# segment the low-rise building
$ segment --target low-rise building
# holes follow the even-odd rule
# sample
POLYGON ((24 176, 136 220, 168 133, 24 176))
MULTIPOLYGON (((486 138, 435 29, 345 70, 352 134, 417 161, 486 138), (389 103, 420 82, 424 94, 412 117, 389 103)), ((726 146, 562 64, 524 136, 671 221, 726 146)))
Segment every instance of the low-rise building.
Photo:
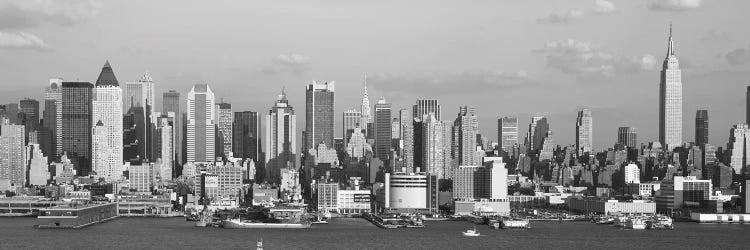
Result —
POLYGON ((656 203, 645 200, 635 200, 627 202, 623 202, 616 200, 609 200, 591 197, 570 197, 566 202, 571 210, 583 213, 596 213, 605 215, 618 214, 656 214, 656 203))

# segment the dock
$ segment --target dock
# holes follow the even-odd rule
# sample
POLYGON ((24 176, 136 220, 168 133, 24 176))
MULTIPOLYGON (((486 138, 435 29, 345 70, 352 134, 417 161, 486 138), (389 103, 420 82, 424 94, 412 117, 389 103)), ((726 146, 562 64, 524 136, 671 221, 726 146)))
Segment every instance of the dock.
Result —
POLYGON ((73 204, 66 206, 59 206, 48 208, 40 209, 40 213, 37 219, 37 223, 36 228, 45 229, 51 228, 68 229, 76 229, 111 220, 117 218, 118 215, 117 210, 118 203, 102 203, 100 204, 93 204, 77 205, 73 204))

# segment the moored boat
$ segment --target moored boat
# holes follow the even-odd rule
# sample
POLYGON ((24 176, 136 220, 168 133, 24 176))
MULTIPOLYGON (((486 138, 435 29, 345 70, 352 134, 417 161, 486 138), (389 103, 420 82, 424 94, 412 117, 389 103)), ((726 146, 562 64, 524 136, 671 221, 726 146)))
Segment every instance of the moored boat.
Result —
POLYGON ((310 223, 259 223, 255 222, 243 221, 239 219, 228 219, 221 222, 221 227, 228 229, 236 229, 259 228, 278 228, 293 229, 297 229, 310 228, 310 223))
POLYGON ((644 219, 636 217, 637 218, 632 218, 628 219, 625 223, 625 228, 628 229, 633 229, 637 230, 646 229, 646 222, 644 219))
POLYGON ((480 232, 474 226, 474 230, 470 229, 461 233, 465 236, 475 237, 476 236, 480 236, 480 232))

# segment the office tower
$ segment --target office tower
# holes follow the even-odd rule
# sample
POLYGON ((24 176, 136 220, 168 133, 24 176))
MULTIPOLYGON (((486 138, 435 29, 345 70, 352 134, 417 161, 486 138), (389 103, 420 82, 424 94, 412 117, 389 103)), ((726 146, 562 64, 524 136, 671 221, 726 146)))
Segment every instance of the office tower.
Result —
POLYGON ((47 158, 42 152, 39 145, 35 144, 29 143, 26 149, 26 160, 28 172, 28 185, 34 185, 45 186, 50 178, 49 167, 47 158))
POLYGON ((280 170, 283 168, 289 168, 296 169, 296 141, 296 118, 293 107, 289 105, 285 91, 283 91, 278 97, 274 105, 269 111, 265 118, 265 163, 267 175, 272 180, 280 179, 280 170))
MULTIPOLYGON (((364 129, 364 134, 367 135, 369 131, 371 133, 368 129, 369 124, 373 122, 372 119, 371 107, 370 106, 369 99, 367 91, 367 76, 365 75, 363 83, 364 87, 364 91, 362 100, 361 111, 360 127, 364 129)), ((345 138, 345 142, 347 142, 346 140, 346 136, 344 136, 345 138)), ((348 134, 343 134, 346 135, 348 134)))
POLYGON ((666 147, 670 151, 674 148, 682 145, 682 89, 681 72, 677 57, 675 56, 674 43, 672 36, 672 29, 670 24, 670 31, 666 58, 664 59, 663 66, 661 73, 660 94, 660 129, 659 138, 662 145, 666 147))
POLYGON ((577 155, 579 156, 592 151, 593 122, 590 110, 586 109, 581 109, 583 110, 578 111, 578 115, 576 125, 576 139, 577 155))
POLYGON ((20 123, 25 126, 26 140, 28 142, 28 137, 30 132, 38 131, 39 127, 39 118, 40 120, 39 111, 39 102, 34 99, 27 98, 20 100, 20 104, 19 115, 20 123))
POLYGON ((363 119, 363 115, 358 111, 351 109, 343 112, 342 135, 344 140, 344 144, 348 144, 349 140, 351 136, 354 132, 355 128, 365 128, 362 130, 366 130, 366 125, 367 124, 360 124, 363 119))
POLYGON ((373 152, 371 145, 367 143, 365 135, 360 127, 356 127, 353 131, 349 140, 346 146, 346 150, 347 154, 350 158, 362 159, 368 155, 368 154, 373 152))
POLYGON ((398 118, 394 117, 391 122, 391 131, 392 139, 400 139, 400 133, 401 135, 400 128, 400 121, 398 118))
POLYGON ((155 123, 153 113, 155 112, 154 108, 155 100, 154 82, 150 74, 147 71, 138 82, 127 82, 123 94, 123 112, 127 112, 130 107, 144 107, 144 124, 146 135, 146 155, 143 155, 144 159, 151 161, 155 152, 153 143, 155 130, 155 123))
POLYGON ((20 112, 19 107, 17 103, 8 103, 10 104, 0 105, 0 117, 8 119, 9 123, 19 125, 23 125, 20 120, 19 118, 19 114, 20 112))
POLYGON ((313 81, 306 86, 306 122, 304 147, 304 151, 316 148, 318 144, 323 143, 329 148, 333 148, 334 126, 334 96, 335 86, 333 81, 329 82, 319 83, 313 81))
POLYGON ((477 166, 481 164, 481 159, 477 154, 477 147, 476 138, 479 131, 478 126, 478 120, 476 112, 473 107, 461 106, 457 117, 454 123, 454 146, 457 150, 455 159, 457 160, 459 166, 477 166))
POLYGON ((637 142, 637 135, 636 128, 632 127, 619 127, 618 130, 618 144, 624 147, 632 148, 636 148, 637 142))
POLYGON ((92 115, 92 92, 93 84, 86 82, 62 82, 62 138, 63 150, 72 161, 77 168, 77 174, 81 176, 88 176, 91 169, 91 155, 92 115))
POLYGON ((375 157, 385 162, 388 162, 390 154, 391 142, 391 125, 392 109, 391 104, 387 103, 385 99, 381 97, 375 106, 375 120, 374 124, 375 150, 375 157))
POLYGON ((708 110, 699 110, 696 112, 695 125, 695 142, 697 146, 702 146, 708 143, 709 135, 709 125, 708 110))
POLYGON ((452 155, 452 147, 454 143, 453 138, 453 121, 442 121, 443 127, 442 125, 443 132, 442 130, 443 144, 443 173, 445 179, 453 179, 453 170, 455 167, 455 161, 452 155))
POLYGON ((187 101, 187 162, 213 162, 215 159, 215 130, 216 122, 214 119, 216 115, 214 94, 207 84, 195 84, 188 94, 187 101))
POLYGON ((25 161, 25 154, 24 125, 6 124, 0 124, 0 179, 9 180, 12 185, 17 186, 25 186, 27 179, 27 171, 25 161))
POLYGON ((151 183, 154 178, 153 173, 154 173, 152 164, 143 163, 145 164, 131 165, 128 167, 129 173, 128 180, 129 178, 130 189, 142 194, 146 194, 151 192, 151 183))
POLYGON ((223 102, 216 104, 217 116, 215 119, 217 121, 219 136, 221 142, 217 141, 217 144, 221 150, 216 156, 231 157, 232 155, 232 134, 233 112, 232 114, 231 104, 223 102))
POLYGON ((425 168, 423 164, 424 156, 423 158, 424 152, 424 145, 423 140, 424 138, 422 134, 423 132, 422 130, 423 122, 422 118, 413 118, 412 126, 411 127, 412 131, 411 136, 412 136, 413 168, 414 166, 413 172, 423 172, 425 168))
POLYGON ((180 93, 174 90, 172 90, 163 93, 162 98, 162 112, 166 114, 172 111, 175 115, 175 120, 173 126, 175 134, 175 145, 176 159, 178 164, 182 165, 183 154, 184 154, 182 147, 184 135, 182 129, 183 126, 182 111, 180 107, 180 93))
MULTIPOLYGON (((113 180, 119 178, 122 172, 123 158, 123 126, 122 91, 110 65, 108 61, 104 64, 93 90, 92 111, 92 127, 102 124, 103 127, 101 132, 107 142, 98 142, 99 146, 103 145, 108 148, 104 151, 107 153, 99 152, 98 157, 107 157, 98 162, 92 156, 93 167, 99 176, 105 176, 107 180, 113 180), (106 165, 95 165, 104 163, 106 165)), ((99 150, 96 147, 91 150, 99 150)))
POLYGON ((626 184, 631 183, 640 183, 640 171, 639 167, 635 164, 629 164, 624 167, 624 181, 626 184))
POLYGON ((401 154, 405 169, 412 170, 414 166, 414 142, 413 119, 408 109, 401 109, 399 112, 399 116, 401 135, 403 145, 401 154))
POLYGON ((736 174, 742 174, 745 166, 747 166, 748 162, 748 156, 750 156, 750 131, 747 124, 738 124, 733 126, 730 130, 730 135, 728 147, 728 151, 731 153, 730 160, 730 165, 734 170, 736 174))
POLYGON ((674 176, 672 180, 665 180, 661 182, 660 195, 655 196, 657 211, 661 212, 670 211, 682 208, 686 202, 697 203, 708 200, 712 193, 712 180, 700 180, 693 176, 674 176))
POLYGON ((123 117, 123 160, 132 164, 139 164, 145 160, 146 150, 145 140, 146 134, 145 127, 144 107, 131 107, 123 117))
POLYGON ((243 111, 239 112, 234 112, 234 119, 232 127, 233 135, 232 152, 235 158, 252 159, 256 164, 259 162, 261 154, 261 138, 260 131, 261 127, 260 123, 261 121, 258 112, 248 111, 243 111))
POLYGON ((443 135, 444 137, 443 122, 436 119, 434 114, 432 114, 425 115, 422 124, 422 138, 423 147, 422 145, 423 152, 422 156, 423 158, 422 162, 424 167, 422 168, 423 172, 427 172, 436 176, 440 179, 445 179, 444 168, 444 142, 443 135))
POLYGON ((99 119, 98 123, 93 126, 92 135, 92 176, 94 172, 98 176, 104 177, 107 179, 111 180, 114 179, 110 177, 110 162, 109 162, 111 154, 113 153, 110 146, 108 138, 108 128, 104 126, 103 122, 99 119))
POLYGON ((56 160, 62 153, 62 91, 61 93, 63 79, 59 78, 49 78, 49 84, 45 89, 45 106, 43 114, 43 124, 45 131, 41 147, 44 154, 49 156, 50 160, 56 160))
POLYGON ((412 114, 412 118, 417 118, 422 119, 423 115, 427 115, 430 113, 434 113, 437 120, 441 120, 441 107, 437 99, 418 99, 413 107, 412 114))
POLYGON ((156 160, 160 179, 164 181, 172 180, 175 173, 175 130, 174 125, 176 118, 174 112, 170 112, 166 113, 160 113, 156 118, 156 133, 155 144, 156 152, 154 156, 156 160))
POLYGON ((487 157, 482 164, 470 166, 460 166, 455 169, 453 189, 454 189, 453 196, 454 200, 470 200, 468 201, 483 199, 507 199, 507 171, 501 157, 487 157))
POLYGON ((539 159, 540 161, 547 160, 552 160, 554 156, 554 138, 551 130, 548 130, 545 136, 541 147, 539 151, 539 159))
POLYGON ((499 147, 506 153, 511 154, 514 145, 518 144, 518 117, 504 117, 499 119, 498 120, 498 139, 499 147))
POLYGON ((545 116, 533 116, 526 135, 525 142, 527 146, 527 150, 532 151, 539 150, 541 149, 544 138, 549 130, 549 125, 545 116))

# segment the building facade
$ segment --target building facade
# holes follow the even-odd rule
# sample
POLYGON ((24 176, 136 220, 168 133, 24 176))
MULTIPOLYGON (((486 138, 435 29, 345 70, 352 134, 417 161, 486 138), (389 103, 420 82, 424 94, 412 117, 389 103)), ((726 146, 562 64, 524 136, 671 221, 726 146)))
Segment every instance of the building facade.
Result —
POLYGON ((705 145, 705 144, 709 143, 709 119, 707 110, 699 110, 696 112, 695 125, 695 141, 696 145, 701 146, 705 145))
POLYGON ((62 82, 62 89, 62 148, 77 168, 77 174, 81 176, 87 176, 91 170, 91 147, 92 123, 92 94, 93 84, 86 82, 62 82))
POLYGON ((210 162, 214 161, 216 156, 215 151, 215 145, 216 123, 215 119, 216 115, 214 94, 207 84, 195 84, 188 94, 187 101, 187 162, 210 162))
POLYGON ((265 163, 267 175, 272 181, 280 177, 280 170, 287 167, 296 169, 297 148, 296 143, 297 139, 296 134, 296 118, 293 107, 290 106, 284 90, 278 97, 274 105, 266 116, 265 121, 265 163))
POLYGON ((381 98, 375 106, 374 136, 375 140, 375 157, 385 162, 388 162, 391 154, 391 122, 392 109, 391 104, 387 103, 385 99, 381 98))
POLYGON ((592 152, 593 148, 593 121, 590 109, 583 109, 578 111, 578 115, 576 125, 576 141, 577 155, 579 156, 588 153, 592 152))
POLYGON ((678 60, 675 54, 674 43, 672 36, 671 25, 668 43, 667 54, 664 60, 661 73, 660 92, 660 96, 659 125, 660 123, 659 139, 660 143, 666 147, 670 151, 674 148, 680 146, 682 142, 682 90, 681 71, 678 60))
POLYGON ((335 101, 334 99, 335 85, 333 81, 329 82, 319 83, 313 81, 306 86, 306 123, 304 145, 304 151, 317 146, 319 143, 323 143, 330 148, 334 148, 334 105, 335 101))
POLYGON ((510 154, 513 150, 514 145, 518 144, 518 117, 504 117, 499 119, 498 120, 498 138, 499 148, 503 150, 503 152, 510 154))
POLYGON ((93 89, 92 112, 92 128, 101 124, 102 130, 98 136, 107 141, 96 142, 97 146, 106 148, 100 148, 92 147, 92 150, 105 151, 96 153, 99 159, 93 161, 94 165, 93 168, 98 170, 97 174, 111 180, 118 178, 122 174, 123 154, 123 124, 122 91, 110 65, 108 61, 104 65, 93 89))

